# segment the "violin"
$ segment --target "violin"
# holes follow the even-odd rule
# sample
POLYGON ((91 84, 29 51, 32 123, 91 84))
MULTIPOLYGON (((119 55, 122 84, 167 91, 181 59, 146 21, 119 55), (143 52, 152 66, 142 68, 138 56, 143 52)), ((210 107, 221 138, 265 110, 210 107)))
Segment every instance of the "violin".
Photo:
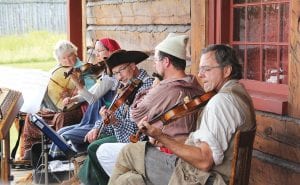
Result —
MULTIPOLYGON (((200 108, 206 105, 206 104, 216 93, 213 91, 211 91, 198 96, 197 96, 191 100, 187 100, 183 103, 180 103, 176 104, 172 107, 161 114, 158 115, 153 118, 149 121, 149 124, 152 124, 158 121, 162 121, 164 126, 180 118, 190 114, 196 111, 200 108)), ((142 133, 139 129, 136 134, 131 135, 129 139, 131 142, 135 143, 139 141, 140 136, 142 133)))
POLYGON ((163 78, 160 74, 154 72, 153 74, 152 72, 152 76, 159 79, 160 82, 161 80, 162 82, 163 78))
POLYGON ((96 64, 86 63, 78 67, 74 67, 69 70, 70 71, 64 72, 64 75, 65 79, 69 77, 72 73, 77 72, 78 72, 82 75, 87 74, 91 74, 97 76, 99 76, 100 73, 106 69, 106 67, 105 62, 100 62, 96 64))
MULTIPOLYGON (((136 78, 132 79, 131 79, 126 86, 121 89, 121 92, 116 95, 113 100, 111 104, 108 109, 114 112, 115 111, 124 103, 130 104, 129 99, 132 95, 135 95, 135 93, 140 86, 142 82, 142 81, 136 78)), ((108 125, 110 122, 109 116, 108 118, 107 118, 103 120, 98 134, 98 139, 104 127, 104 125, 108 125)))
MULTIPOLYGON (((127 101, 129 96, 133 93, 135 89, 139 87, 142 81, 136 78, 131 80, 130 81, 126 86, 121 89, 121 93, 117 94, 114 99, 109 108, 108 109, 114 112, 115 111, 124 103, 127 101)), ((104 124, 109 124, 110 121, 109 118, 103 120, 104 124)))

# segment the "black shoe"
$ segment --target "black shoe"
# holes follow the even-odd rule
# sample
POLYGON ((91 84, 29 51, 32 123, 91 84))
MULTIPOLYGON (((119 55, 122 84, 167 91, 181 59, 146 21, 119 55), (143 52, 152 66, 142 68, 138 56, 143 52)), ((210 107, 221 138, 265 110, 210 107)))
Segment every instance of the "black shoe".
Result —
POLYGON ((13 169, 25 169, 27 170, 32 169, 31 161, 29 160, 16 160, 18 161, 13 161, 12 166, 13 169))

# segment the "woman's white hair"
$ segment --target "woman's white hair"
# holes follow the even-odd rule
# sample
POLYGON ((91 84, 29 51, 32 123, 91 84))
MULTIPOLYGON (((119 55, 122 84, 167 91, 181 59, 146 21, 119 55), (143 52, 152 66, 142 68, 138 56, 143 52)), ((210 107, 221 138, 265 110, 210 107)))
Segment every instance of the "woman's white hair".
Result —
POLYGON ((67 40, 60 40, 62 41, 58 41, 55 46, 54 51, 54 56, 57 62, 59 62, 63 54, 68 53, 74 53, 77 57, 77 51, 78 49, 74 44, 67 40))

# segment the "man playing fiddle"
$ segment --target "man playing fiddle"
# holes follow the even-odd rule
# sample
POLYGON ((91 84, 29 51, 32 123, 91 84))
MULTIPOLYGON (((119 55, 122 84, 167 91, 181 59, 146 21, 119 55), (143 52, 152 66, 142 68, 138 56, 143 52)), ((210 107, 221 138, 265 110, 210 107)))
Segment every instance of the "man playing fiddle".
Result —
POLYGON ((98 168, 97 164, 92 161, 97 161, 96 150, 100 144, 108 142, 110 143, 114 142, 129 143, 129 136, 137 131, 137 124, 130 119, 130 113, 129 108, 131 105, 133 100, 142 92, 150 88, 153 82, 153 78, 149 76, 145 70, 137 68, 137 64, 149 57, 144 52, 136 51, 119 50, 111 54, 111 55, 106 61, 106 62, 114 77, 124 87, 125 91, 120 92, 120 94, 128 94, 130 97, 119 95, 115 102, 111 102, 113 107, 118 104, 119 106, 114 112, 104 106, 101 108, 100 113, 102 119, 98 121, 92 130, 86 135, 85 140, 91 143, 88 147, 88 156, 81 168, 78 175, 81 181, 85 184, 98 184, 97 182, 98 170, 92 170, 98 168), (138 81, 141 83, 136 87, 132 86, 134 81, 138 81), (107 125, 103 125, 103 120, 109 120, 107 125), (128 87, 133 87, 132 91, 127 91, 128 87), (99 136, 100 134, 100 139, 93 141, 99 136), (99 133, 101 127, 103 128, 101 133, 99 133))
POLYGON ((139 129, 144 133, 154 138, 172 151, 175 155, 167 155, 158 152, 151 146, 144 147, 140 144, 130 144, 123 148, 116 163, 116 167, 109 183, 110 185, 123 184, 156 184, 182 185, 180 184, 223 185, 228 184, 230 173, 231 162, 233 153, 233 136, 237 129, 244 131, 253 129, 256 126, 254 109, 251 98, 238 80, 242 78, 242 68, 238 61, 236 54, 231 47, 224 45, 211 45, 204 49, 201 56, 198 76, 203 80, 203 84, 205 92, 212 91, 217 91, 216 95, 212 97, 202 112, 197 122, 197 130, 190 134, 185 144, 178 142, 162 132, 164 131, 148 124, 146 116, 138 124, 139 129))
MULTIPOLYGON (((187 35, 180 35, 170 34, 166 39, 156 46, 154 58, 154 66, 157 72, 163 79, 163 80, 148 91, 144 96, 138 97, 131 107, 131 119, 137 123, 146 116, 148 121, 168 110, 178 103, 182 103, 185 97, 193 98, 195 96, 203 94, 204 92, 193 75, 188 75, 185 73, 186 63, 186 47, 188 39, 187 35)), ((193 113, 180 118, 167 125, 163 125, 162 121, 157 121, 153 123, 154 127, 161 129, 163 133, 168 135, 180 143, 184 141, 190 132, 195 130, 196 126, 195 123, 197 118, 198 112, 193 113)), ((107 172, 110 176, 115 161, 116 155, 121 148, 127 144, 122 143, 110 143, 101 145, 97 151, 97 155, 101 165, 105 169, 97 169, 101 171, 101 179, 108 179, 107 172)), ((151 146, 160 153, 170 153, 171 151, 161 143, 151 137, 149 142, 146 144, 151 146)), ((107 180, 106 183, 99 183, 102 184, 107 184, 107 180)))

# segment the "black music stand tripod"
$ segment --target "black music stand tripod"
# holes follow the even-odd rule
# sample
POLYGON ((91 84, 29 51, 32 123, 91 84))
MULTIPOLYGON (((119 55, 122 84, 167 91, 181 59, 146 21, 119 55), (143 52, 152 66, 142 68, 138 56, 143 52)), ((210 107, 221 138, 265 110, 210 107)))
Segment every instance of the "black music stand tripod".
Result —
MULTIPOLYGON (((43 169, 44 169, 45 174, 44 178, 45 180, 45 184, 48 185, 49 181, 49 171, 48 169, 49 165, 48 156, 49 150, 47 142, 47 139, 49 139, 60 148, 61 151, 66 155, 67 159, 70 159, 76 156, 77 152, 73 150, 71 146, 66 142, 64 138, 63 138, 54 131, 41 117, 35 114, 31 114, 33 115, 30 115, 30 121, 41 130, 42 134, 42 147, 41 154, 40 158, 42 158, 42 163, 37 168, 37 169, 41 167, 43 169)), ((59 178, 53 173, 51 172, 51 177, 55 178, 57 182, 60 182, 59 178)), ((41 159, 37 160, 40 161, 40 160, 41 159)))
POLYGON ((49 181, 48 172, 48 157, 49 149, 47 143, 47 138, 42 132, 42 137, 41 144, 42 150, 41 154, 42 162, 40 166, 43 167, 44 167, 44 179, 45 185, 48 185, 49 181))

